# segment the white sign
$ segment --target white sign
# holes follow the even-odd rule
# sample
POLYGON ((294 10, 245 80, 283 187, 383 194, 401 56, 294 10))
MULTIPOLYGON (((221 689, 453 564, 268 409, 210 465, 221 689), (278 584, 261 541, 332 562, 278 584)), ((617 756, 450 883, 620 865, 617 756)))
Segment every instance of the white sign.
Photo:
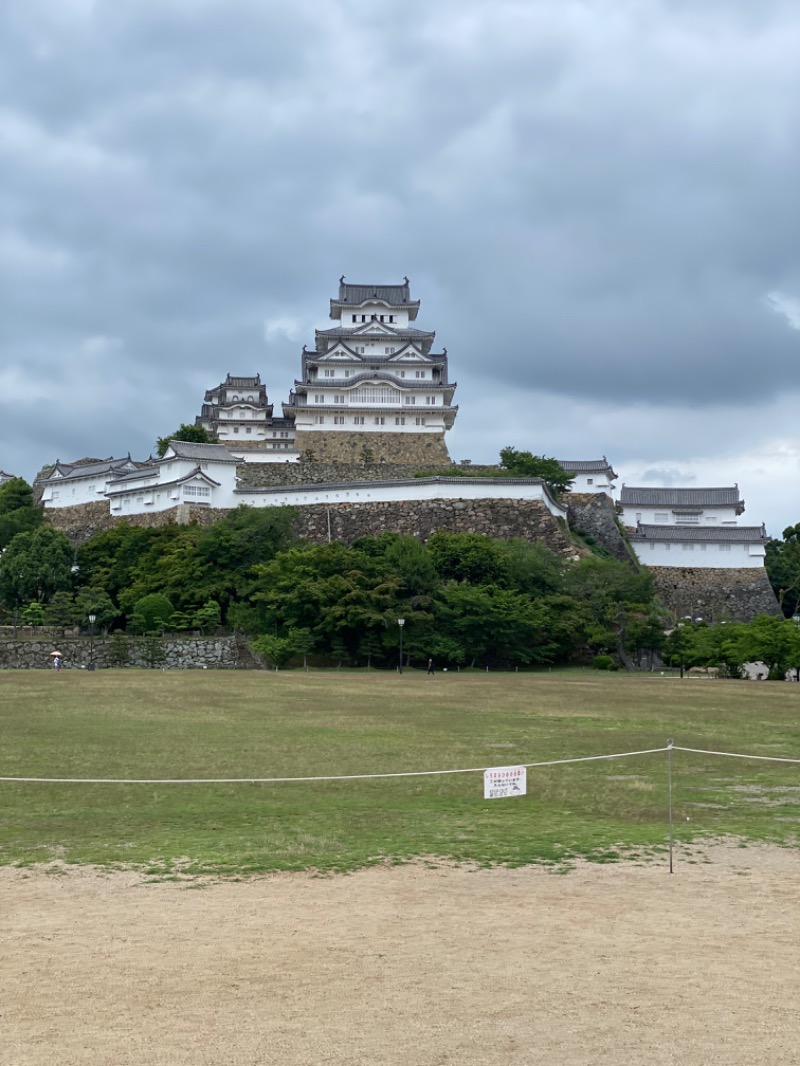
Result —
POLYGON ((505 798, 515 796, 521 796, 526 794, 526 768, 522 766, 492 767, 484 771, 484 799, 505 798))

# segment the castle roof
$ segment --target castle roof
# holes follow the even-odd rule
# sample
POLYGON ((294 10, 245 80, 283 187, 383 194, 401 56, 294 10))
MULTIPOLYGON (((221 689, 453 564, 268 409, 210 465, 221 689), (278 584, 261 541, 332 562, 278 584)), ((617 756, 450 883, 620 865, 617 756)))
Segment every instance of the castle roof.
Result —
POLYGON ((10 480, 16 475, 9 474, 4 471, 0 468, 0 483, 5 481, 10 480))
POLYGON ((744 511, 744 501, 740 499, 738 486, 718 488, 670 488, 648 487, 629 487, 623 484, 620 494, 620 502, 623 506, 627 505, 685 507, 724 506, 736 506, 738 515, 744 511))
POLYGON ((765 542, 769 539, 764 526, 690 526, 677 524, 667 525, 639 524, 635 533, 630 534, 631 541, 638 542, 648 541, 665 543, 676 542, 715 543, 746 543, 765 542))
MULTIPOLYGON (((224 444, 207 444, 170 440, 167 449, 172 451, 174 457, 178 459, 202 460, 209 461, 235 463, 239 462, 224 444)), ((162 460, 167 458, 166 453, 162 460)))
POLYGON ((408 278, 404 278, 403 285, 357 284, 345 283, 343 275, 340 279, 338 298, 330 300, 330 318, 339 319, 343 310, 363 305, 368 302, 377 300, 388 306, 408 311, 410 320, 416 319, 419 307, 419 301, 411 301, 408 278))
POLYGON ((136 468, 142 464, 136 463, 129 455, 120 459, 111 458, 104 460, 84 460, 68 464, 57 461, 53 469, 45 477, 37 477, 36 481, 41 484, 51 481, 61 482, 101 476, 116 471, 123 471, 136 468))
POLYGON ((611 480, 618 477, 605 457, 601 458, 603 459, 578 461, 557 459, 557 463, 568 473, 578 474, 579 473, 600 473, 607 474, 611 480))

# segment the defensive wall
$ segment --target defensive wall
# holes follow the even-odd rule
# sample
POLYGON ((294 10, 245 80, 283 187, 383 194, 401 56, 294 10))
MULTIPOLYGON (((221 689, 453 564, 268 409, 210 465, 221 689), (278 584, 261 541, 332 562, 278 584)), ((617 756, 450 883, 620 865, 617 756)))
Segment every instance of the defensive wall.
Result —
MULTIPOLYGON (((0 638, 0 669, 47 669, 52 667, 51 651, 62 651, 64 668, 87 668, 92 660, 98 669, 112 666, 112 642, 110 638, 96 637, 91 641, 85 637, 54 637, 42 634, 24 639, 0 638)), ((156 666, 168 669, 220 669, 251 668, 262 665, 255 662, 247 648, 233 637, 187 638, 170 636, 157 639, 160 652, 156 666)), ((126 636, 125 640, 129 658, 125 665, 133 667, 149 667, 151 639, 126 636)))
MULTIPOLYGON (((589 551, 577 547, 568 532, 541 501, 505 500, 444 500, 347 503, 293 507, 293 531, 299 537, 316 544, 335 540, 349 544, 363 536, 377 536, 386 531, 410 535, 425 542, 436 531, 479 533, 498 538, 518 538, 545 543, 552 551, 567 557, 577 557, 589 551)), ((156 528, 172 523, 211 525, 230 513, 224 510, 183 505, 171 511, 117 518, 111 516, 106 504, 92 503, 73 507, 48 510, 45 514, 50 525, 65 532, 77 546, 97 533, 121 523, 143 527, 156 528)))
MULTIPOLYGON (((480 533, 497 538, 519 538, 542 543, 557 554, 572 559, 589 554, 538 500, 446 500, 343 503, 292 507, 294 534, 315 544, 335 540, 350 544, 360 537, 390 531, 413 536, 425 542, 437 530, 480 533)), ((760 614, 780 615, 780 609, 764 569, 715 569, 650 567, 656 590, 671 619, 699 616, 709 621, 748 620, 760 614)), ((110 513, 107 501, 45 511, 48 523, 65 532, 76 545, 121 522, 143 527, 157 528, 172 522, 211 525, 229 512, 215 509, 181 506, 172 511, 115 518, 110 513)), ((406 478, 419 469, 404 464, 303 463, 240 465, 241 483, 249 485, 293 485, 406 478)), ((639 566, 618 525, 613 501, 604 494, 572 494, 567 498, 569 526, 605 549, 613 558, 639 566)), ((497 467, 472 467, 474 474, 496 475, 497 467)))
POLYGON ((765 568, 723 569, 718 570, 693 568, 650 567, 655 589, 674 622, 683 618, 701 618, 706 622, 748 621, 761 614, 779 616, 781 612, 765 568))

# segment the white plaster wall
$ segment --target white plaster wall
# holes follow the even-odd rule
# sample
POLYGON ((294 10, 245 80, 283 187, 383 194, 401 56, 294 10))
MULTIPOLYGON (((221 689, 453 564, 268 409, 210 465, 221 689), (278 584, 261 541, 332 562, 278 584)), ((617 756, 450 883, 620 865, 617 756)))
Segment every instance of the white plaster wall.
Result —
POLYGON ((621 519, 623 524, 634 528, 639 520, 643 524, 701 526, 731 524, 735 525, 739 523, 739 517, 734 506, 706 506, 700 509, 699 521, 695 523, 677 522, 672 505, 660 507, 642 506, 637 507, 625 505, 622 511, 621 519), (655 519, 657 515, 667 515, 666 519, 655 519), (707 518, 715 518, 714 523, 706 522, 707 518))
POLYGON ((100 501, 104 500, 108 482, 108 476, 104 474, 90 479, 82 479, 78 481, 61 481, 55 482, 45 488, 42 497, 42 504, 47 509, 55 509, 100 501))
POLYGON ((575 478, 572 484, 572 491, 579 493, 598 493, 603 492, 611 496, 614 489, 614 484, 603 474, 590 474, 580 473, 575 475, 575 478))
POLYGON ((340 409, 331 407, 327 410, 319 406, 312 408, 298 408, 295 423, 296 431, 341 431, 349 433, 412 433, 441 432, 445 430, 443 409, 429 408, 421 410, 417 408, 404 409, 400 415, 397 408, 372 409, 373 412, 379 412, 377 416, 385 418, 385 423, 376 425, 374 421, 376 413, 364 413, 364 425, 353 423, 354 414, 342 413, 345 420, 344 424, 334 424, 333 418, 340 415, 340 409), (405 417, 407 424, 399 426, 395 424, 395 417, 405 417), (325 416, 325 422, 321 424, 314 422, 314 416, 325 416), (425 418, 425 423, 417 425, 416 417, 425 418))
POLYGON ((542 501, 555 517, 566 518, 566 508, 550 499, 540 483, 527 483, 487 482, 480 479, 464 478, 454 482, 428 482, 424 478, 388 484, 365 484, 359 487, 325 488, 321 486, 295 486, 268 492, 241 492, 236 495, 236 503, 245 503, 254 507, 327 505, 345 503, 402 502, 408 501, 505 499, 542 501))
POLYGON ((634 542, 633 547, 639 561, 645 565, 677 568, 690 567, 715 569, 761 568, 764 564, 765 549, 763 544, 743 544, 729 543, 729 550, 722 549, 721 545, 711 543, 704 545, 695 543, 688 548, 680 543, 634 542))

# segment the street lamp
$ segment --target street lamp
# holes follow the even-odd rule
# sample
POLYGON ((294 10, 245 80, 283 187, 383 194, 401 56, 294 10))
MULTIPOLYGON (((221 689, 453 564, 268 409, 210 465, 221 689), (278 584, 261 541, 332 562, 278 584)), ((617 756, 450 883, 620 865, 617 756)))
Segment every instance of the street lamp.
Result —
POLYGON ((405 618, 399 618, 398 621, 400 640, 399 645, 399 673, 402 674, 403 670, 403 628, 405 624, 405 618))
POLYGON ((88 618, 90 625, 90 658, 89 669, 94 671, 93 644, 94 626, 96 619, 96 613, 89 613, 88 618))

